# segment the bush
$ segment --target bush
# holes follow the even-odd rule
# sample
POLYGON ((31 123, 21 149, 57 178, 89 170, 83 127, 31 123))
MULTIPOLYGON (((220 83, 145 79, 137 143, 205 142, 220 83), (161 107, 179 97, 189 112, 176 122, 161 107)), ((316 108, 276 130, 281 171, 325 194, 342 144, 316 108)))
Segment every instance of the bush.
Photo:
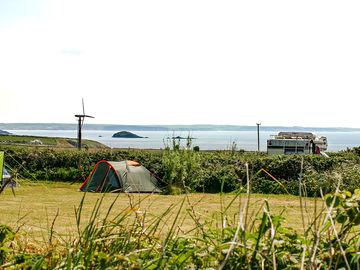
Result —
POLYGON ((303 177, 303 183, 309 196, 319 196, 319 187, 328 192, 334 191, 338 180, 341 179, 341 188, 351 191, 355 190, 360 184, 360 157, 357 150, 352 150, 330 154, 329 158, 311 155, 299 156, 269 156, 263 153, 253 153, 237 151, 194 151, 191 147, 191 141, 184 147, 175 141, 163 150, 110 150, 88 151, 66 150, 62 151, 49 149, 35 149, 19 148, 5 149, 5 161, 11 168, 15 168, 20 175, 29 179, 38 180, 81 182, 87 177, 95 163, 102 159, 109 160, 135 160, 141 163, 160 179, 161 188, 173 186, 181 189, 186 187, 189 191, 204 192, 230 192, 246 186, 246 176, 245 163, 249 165, 250 174, 253 184, 253 192, 264 193, 288 193, 297 195, 299 191, 299 177, 303 177), (271 176, 260 170, 265 169, 271 176))

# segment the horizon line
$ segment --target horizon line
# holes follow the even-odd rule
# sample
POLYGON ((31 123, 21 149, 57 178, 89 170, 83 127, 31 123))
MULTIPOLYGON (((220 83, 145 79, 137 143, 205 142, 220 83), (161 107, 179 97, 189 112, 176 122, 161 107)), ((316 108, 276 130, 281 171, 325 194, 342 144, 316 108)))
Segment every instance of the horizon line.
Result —
MULTIPOLYGON (((123 126, 146 127, 169 127, 173 126, 178 127, 190 127, 194 126, 194 127, 198 126, 211 127, 211 126, 216 127, 252 127, 256 128, 257 126, 256 124, 252 125, 246 124, 123 124, 95 123, 84 123, 84 125, 89 126, 123 126)), ((291 125, 260 125, 260 127, 267 128, 283 127, 286 128, 298 128, 321 129, 360 129, 360 127, 349 127, 333 126, 319 127, 313 126, 291 125)), ((0 123, 0 125, 58 125, 77 125, 77 123, 53 122, 33 122, 29 123, 25 122, 10 122, 6 123, 0 123)))

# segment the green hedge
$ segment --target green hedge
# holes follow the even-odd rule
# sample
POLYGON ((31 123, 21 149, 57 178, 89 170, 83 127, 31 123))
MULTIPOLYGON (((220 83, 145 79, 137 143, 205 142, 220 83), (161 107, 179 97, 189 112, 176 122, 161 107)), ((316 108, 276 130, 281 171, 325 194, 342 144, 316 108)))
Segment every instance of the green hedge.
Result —
POLYGON ((299 194, 299 178, 304 186, 303 192, 310 196, 318 196, 320 187, 325 192, 333 191, 340 180, 342 189, 352 191, 360 187, 359 157, 360 153, 359 148, 337 153, 332 153, 329 158, 311 155, 301 156, 269 156, 263 153, 252 153, 240 151, 194 151, 190 149, 140 150, 116 150, 82 151, 66 150, 62 151, 49 149, 10 148, 5 150, 5 161, 11 168, 15 168, 20 175, 26 178, 36 180, 46 180, 76 182, 82 182, 90 172, 94 164, 100 160, 122 160, 126 159, 139 161, 159 178, 162 187, 175 186, 182 188, 186 186, 190 191, 203 192, 230 192, 246 186, 247 173, 245 164, 248 164, 250 178, 252 185, 252 191, 258 193, 282 193, 299 194))

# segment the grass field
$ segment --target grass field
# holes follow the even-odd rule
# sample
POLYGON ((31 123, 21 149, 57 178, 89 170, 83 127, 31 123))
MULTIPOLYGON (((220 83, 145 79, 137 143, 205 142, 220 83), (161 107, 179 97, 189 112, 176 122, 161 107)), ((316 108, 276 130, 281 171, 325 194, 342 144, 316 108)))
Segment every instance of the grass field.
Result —
MULTIPOLYGON (((76 148, 77 138, 71 138, 49 137, 34 136, 18 135, 0 135, 0 144, 4 146, 13 146, 26 147, 24 146, 33 147, 46 147, 66 149, 71 148, 76 148), (35 139, 42 143, 41 145, 32 143, 35 139)), ((83 145, 89 148, 96 148, 94 149, 103 148, 108 148, 108 147, 96 141, 84 139, 82 141, 83 145)))
MULTIPOLYGON (((10 189, 6 189, 0 196, 0 224, 6 224, 26 235, 30 239, 36 240, 47 239, 51 226, 58 235, 65 238, 76 234, 76 226, 75 209, 82 200, 84 193, 78 191, 80 185, 76 184, 43 182, 24 182, 15 188, 15 197, 10 189)), ((200 222, 208 222, 213 227, 226 226, 226 223, 237 224, 239 208, 243 207, 246 197, 245 193, 238 196, 231 194, 222 195, 213 194, 166 195, 150 194, 105 194, 101 208, 104 216, 112 202, 116 201, 112 213, 112 217, 124 210, 132 212, 130 216, 141 215, 147 218, 162 216, 169 207, 173 207, 169 214, 163 217, 163 234, 171 224, 183 200, 185 201, 180 213, 181 219, 179 227, 180 233, 187 233, 196 226, 194 220, 189 213, 196 217, 200 222)), ((299 198, 294 196, 252 194, 250 201, 249 219, 255 219, 258 211, 262 212, 264 200, 268 200, 272 214, 282 214, 285 218, 284 226, 293 228, 301 232, 303 228, 302 216, 299 198)), ((95 204, 103 195, 98 193, 86 193, 82 215, 83 225, 89 219, 95 204)), ((314 215, 315 203, 314 199, 305 199, 308 216, 305 212, 305 223, 308 222, 306 216, 310 217, 314 215)), ((318 210, 322 203, 319 199, 316 204, 318 210)))

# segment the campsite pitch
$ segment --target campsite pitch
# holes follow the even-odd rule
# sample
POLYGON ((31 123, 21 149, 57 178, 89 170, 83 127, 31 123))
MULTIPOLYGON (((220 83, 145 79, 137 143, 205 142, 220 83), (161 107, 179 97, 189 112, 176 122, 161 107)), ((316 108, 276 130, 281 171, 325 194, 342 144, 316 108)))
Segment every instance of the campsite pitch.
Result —
MULTIPOLYGON (((67 183, 39 182, 25 182, 15 189, 15 197, 9 188, 4 193, 0 194, 0 209, 1 213, 0 224, 5 224, 25 234, 30 238, 35 240, 48 239, 50 230, 56 232, 59 237, 65 238, 73 236, 77 233, 75 211, 85 194, 85 198, 81 214, 81 224, 86 224, 90 218, 96 203, 103 198, 100 215, 105 215, 111 204, 115 201, 111 215, 115 216, 122 211, 128 211, 132 215, 143 216, 144 218, 161 217, 172 206, 171 213, 164 216, 162 233, 165 233, 167 228, 173 224, 173 220, 179 212, 181 222, 177 225, 180 232, 185 234, 195 227, 194 216, 201 222, 206 222, 213 227, 226 226, 226 222, 236 224, 238 220, 238 213, 246 201, 246 193, 239 196, 232 194, 223 195, 213 194, 168 195, 129 193, 109 193, 105 194, 97 193, 86 193, 78 191, 79 184, 71 185, 67 183), (183 201, 184 203, 180 210, 180 206, 183 201)), ((299 231, 303 229, 300 203, 298 197, 292 196, 253 194, 250 199, 249 208, 250 218, 255 218, 258 211, 262 211, 264 200, 268 200, 273 214, 282 214, 285 218, 284 226, 291 227, 299 231)), ((314 199, 306 199, 306 209, 307 213, 313 213, 315 204, 314 199)), ((318 201, 316 209, 321 207, 322 202, 318 201)))

